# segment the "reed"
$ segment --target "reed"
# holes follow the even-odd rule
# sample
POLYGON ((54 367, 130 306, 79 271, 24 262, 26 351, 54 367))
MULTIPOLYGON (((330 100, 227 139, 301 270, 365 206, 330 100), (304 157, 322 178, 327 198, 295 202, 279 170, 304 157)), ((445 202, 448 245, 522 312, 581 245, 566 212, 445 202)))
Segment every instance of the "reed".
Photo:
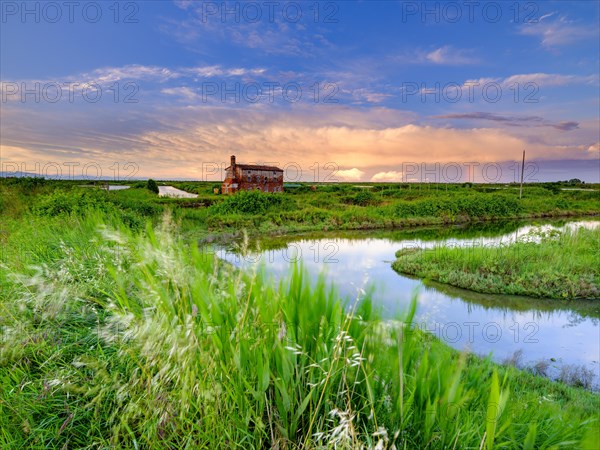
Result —
POLYGON ((478 245, 464 248, 449 248, 441 246, 430 250, 397 253, 397 258, 392 267, 397 271, 484 293, 509 294, 554 299, 600 299, 600 227, 592 230, 581 228, 577 230, 542 232, 523 236, 515 243, 494 247, 478 245))
POLYGON ((322 278, 313 284, 301 267, 292 267, 289 277, 277 284, 259 269, 239 271, 180 239, 170 215, 166 215, 158 226, 135 232, 115 215, 90 211, 85 215, 26 224, 11 233, 8 252, 3 255, 0 302, 0 448, 28 448, 378 448, 580 448, 597 444, 598 398, 592 394, 559 385, 455 351, 411 326, 416 306, 396 321, 382 321, 368 297, 343 300, 322 278))

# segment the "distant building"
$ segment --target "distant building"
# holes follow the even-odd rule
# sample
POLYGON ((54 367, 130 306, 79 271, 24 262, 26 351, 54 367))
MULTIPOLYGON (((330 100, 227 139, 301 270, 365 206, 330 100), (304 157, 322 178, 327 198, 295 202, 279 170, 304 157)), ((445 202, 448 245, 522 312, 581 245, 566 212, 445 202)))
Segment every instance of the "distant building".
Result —
POLYGON ((283 170, 274 166, 258 165, 237 164, 235 156, 231 156, 231 162, 230 166, 226 168, 226 177, 222 184, 222 194, 231 194, 243 190, 260 190, 266 192, 283 192, 283 170))

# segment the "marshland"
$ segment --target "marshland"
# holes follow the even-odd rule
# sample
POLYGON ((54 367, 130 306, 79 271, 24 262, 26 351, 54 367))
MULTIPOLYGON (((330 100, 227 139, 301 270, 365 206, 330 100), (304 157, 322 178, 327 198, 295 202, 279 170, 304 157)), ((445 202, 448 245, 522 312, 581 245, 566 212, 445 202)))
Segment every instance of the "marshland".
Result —
POLYGON ((228 196, 214 195, 211 183, 158 182, 197 195, 189 199, 159 197, 144 181, 128 183, 129 188, 109 191, 81 186, 74 182, 26 178, 0 180, 1 241, 0 312, 0 448, 597 448, 600 398, 596 392, 598 384, 598 235, 599 191, 565 191, 554 186, 526 185, 522 200, 516 190, 474 185, 374 185, 367 189, 349 184, 302 186, 281 194, 244 193, 228 196))

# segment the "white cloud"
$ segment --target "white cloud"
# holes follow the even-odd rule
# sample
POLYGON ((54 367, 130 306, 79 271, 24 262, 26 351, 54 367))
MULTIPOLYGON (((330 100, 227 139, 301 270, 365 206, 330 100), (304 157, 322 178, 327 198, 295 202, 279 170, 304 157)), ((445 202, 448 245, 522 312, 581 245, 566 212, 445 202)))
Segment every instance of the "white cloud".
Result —
POLYGON ((333 178, 339 178, 346 181, 359 181, 364 176, 365 172, 357 168, 353 168, 351 169, 343 170, 339 170, 332 175, 333 178))
POLYGON ((531 73, 529 74, 521 74, 510 76, 502 81, 502 85, 510 86, 515 83, 524 84, 528 82, 532 82, 540 86, 542 85, 547 86, 559 86, 575 84, 591 84, 598 81, 598 76, 591 75, 591 76, 566 75, 558 74, 536 73, 531 73))
POLYGON ((402 180, 403 173, 400 171, 387 171, 385 172, 379 172, 372 176, 371 181, 376 182, 397 182, 402 180))
POLYGON ((108 84, 123 80, 141 80, 159 82, 165 82, 184 77, 200 77, 204 78, 217 77, 228 77, 257 76, 265 73, 267 69, 261 68, 245 68, 239 67, 229 68, 225 68, 219 65, 190 67, 184 67, 172 68, 157 66, 129 65, 117 67, 109 67, 99 68, 87 73, 69 76, 69 80, 78 81, 82 80, 91 81, 103 84, 108 84))
POLYGON ((260 75, 267 71, 266 69, 260 68, 251 69, 245 68, 223 68, 218 65, 213 66, 204 66, 179 69, 184 74, 189 75, 193 75, 207 78, 221 76, 231 76, 260 75))
POLYGON ((155 66, 133 65, 128 65, 119 67, 110 67, 100 68, 88 73, 84 73, 75 77, 77 79, 90 79, 98 83, 113 83, 125 79, 148 80, 164 81, 175 78, 179 78, 180 74, 172 70, 165 67, 155 66))
POLYGON ((359 101, 365 101, 369 103, 380 103, 386 100, 387 98, 392 97, 392 94, 388 94, 379 92, 374 92, 368 89, 356 89, 351 92, 352 96, 359 101))
POLYGON ((538 37, 542 46, 548 49, 554 49, 571 44, 584 39, 598 39, 599 32, 597 27, 590 26, 572 21, 563 16, 559 17, 555 17, 554 13, 543 15, 537 22, 526 23, 521 27, 520 34, 531 36, 538 37))
POLYGON ((478 61, 469 54, 472 52, 461 49, 456 49, 450 46, 446 45, 428 53, 424 57, 425 61, 435 64, 444 65, 455 65, 472 64, 478 61))
POLYGON ((161 89, 161 93, 168 95, 171 95, 180 97, 190 101, 195 101, 201 98, 198 94, 188 87, 175 87, 171 88, 161 89))
POLYGON ((161 31, 182 42, 193 43, 198 47, 203 45, 208 54, 210 46, 216 43, 223 42, 261 51, 267 54, 278 55, 290 55, 306 57, 313 57, 317 54, 326 52, 335 47, 329 42, 324 34, 331 31, 323 28, 315 32, 307 33, 305 25, 309 22, 309 14, 301 15, 300 21, 292 26, 288 23, 285 8, 277 2, 273 2, 274 11, 262 4, 256 3, 261 11, 262 20, 244 20, 243 7, 235 2, 214 2, 209 13, 206 7, 206 2, 192 2, 183 0, 175 4, 186 12, 186 17, 180 20, 166 20, 158 27, 161 31))
POLYGON ((504 88, 510 89, 515 87, 515 83, 522 87, 527 83, 533 83, 539 87, 551 87, 581 84, 596 85, 599 81, 598 75, 591 75, 587 76, 541 73, 529 73, 527 74, 517 74, 504 78, 494 78, 488 77, 476 79, 470 79, 464 82, 463 88, 467 93, 469 88, 481 87, 489 83, 495 83, 499 84, 504 88))

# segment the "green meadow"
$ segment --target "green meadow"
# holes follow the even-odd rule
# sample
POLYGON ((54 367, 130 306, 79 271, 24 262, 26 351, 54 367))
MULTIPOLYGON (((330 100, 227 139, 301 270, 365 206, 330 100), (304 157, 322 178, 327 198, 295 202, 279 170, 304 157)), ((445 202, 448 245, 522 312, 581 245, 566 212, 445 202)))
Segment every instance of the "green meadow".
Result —
POLYGON ((74 212, 90 206, 106 211, 117 211, 127 223, 140 227, 148 219, 155 220, 167 209, 171 210, 175 218, 181 221, 183 231, 199 236, 227 232, 238 233, 245 230, 251 234, 274 234, 304 231, 400 228, 430 225, 444 225, 497 220, 552 217, 564 217, 600 214, 600 185, 579 185, 586 190, 561 190, 574 187, 565 183, 526 184, 522 200, 517 185, 435 184, 367 184, 356 185, 351 183, 319 184, 296 184, 281 195, 269 195, 258 192, 244 192, 236 196, 215 195, 212 190, 220 184, 205 182, 162 182, 198 196, 190 199, 161 198, 147 188, 147 182, 113 183, 130 185, 130 189, 107 192, 92 187, 82 188, 83 181, 47 181, 31 178, 0 180, 1 206, 10 215, 34 209, 38 216, 49 216, 74 212))
POLYGON ((497 220, 511 218, 598 214, 598 191, 553 191, 543 186, 527 186, 521 201, 516 190, 463 185, 418 186, 386 185, 365 189, 347 185, 305 187, 279 195, 251 193, 228 197, 213 195, 211 183, 168 183, 200 195, 195 199, 160 199, 141 182, 129 189, 111 192, 76 186, 81 183, 26 180, 0 180, 0 268, 0 448, 127 448, 156 449, 235 448, 518 449, 566 448, 597 449, 600 441, 600 398, 597 394, 454 350, 411 325, 416 306, 395 320, 384 320, 368 296, 358 304, 342 297, 322 278, 313 284, 301 266, 291 266, 288 276, 277 284, 262 271, 238 269, 205 252, 196 242, 199 237, 240 233, 287 233, 300 230, 365 229, 497 220))

